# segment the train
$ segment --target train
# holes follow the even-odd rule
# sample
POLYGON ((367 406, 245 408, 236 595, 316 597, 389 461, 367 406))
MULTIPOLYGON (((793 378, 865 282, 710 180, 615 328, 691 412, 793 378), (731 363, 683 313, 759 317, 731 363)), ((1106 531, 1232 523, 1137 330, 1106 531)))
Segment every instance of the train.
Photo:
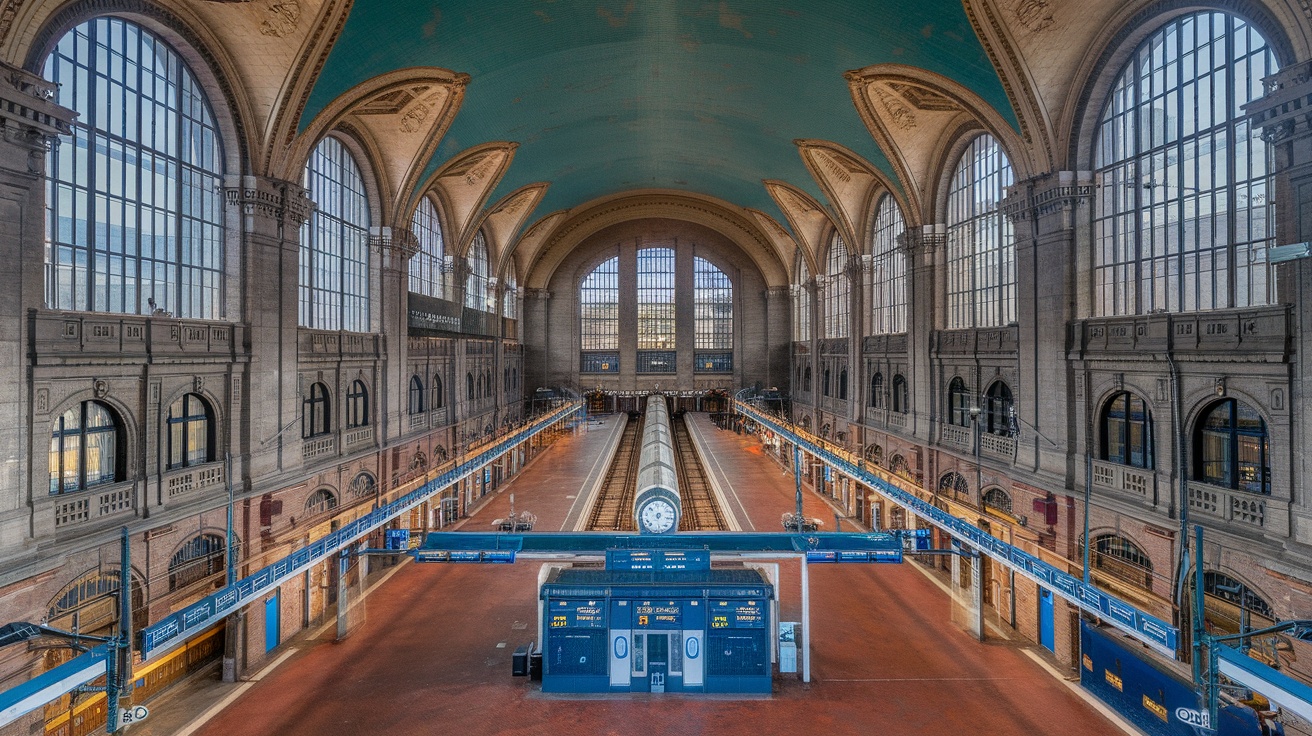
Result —
POLYGON ((678 531, 681 514, 681 503, 675 464, 676 460, 671 430, 669 410, 665 396, 658 394, 648 396, 645 419, 640 444, 639 462, 634 496, 633 511, 636 528, 643 534, 663 534, 678 531))

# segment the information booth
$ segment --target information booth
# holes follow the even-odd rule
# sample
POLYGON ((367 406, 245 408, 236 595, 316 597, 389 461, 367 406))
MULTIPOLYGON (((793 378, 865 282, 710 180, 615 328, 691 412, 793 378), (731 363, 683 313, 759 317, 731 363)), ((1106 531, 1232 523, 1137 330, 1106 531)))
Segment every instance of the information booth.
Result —
POLYGON ((700 550, 608 550, 606 568, 569 568, 556 570, 540 588, 544 625, 543 692, 625 692, 770 693, 772 674, 769 606, 774 596, 773 588, 757 570, 742 568, 710 568, 710 551, 700 550))

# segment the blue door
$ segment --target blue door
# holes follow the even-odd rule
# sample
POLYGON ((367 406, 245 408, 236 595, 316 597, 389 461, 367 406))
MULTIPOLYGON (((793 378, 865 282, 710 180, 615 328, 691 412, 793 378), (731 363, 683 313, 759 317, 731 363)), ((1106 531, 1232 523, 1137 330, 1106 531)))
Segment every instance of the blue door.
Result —
POLYGON ((1055 652, 1054 630, 1054 616, 1053 593, 1046 589, 1040 588, 1039 633, 1040 644, 1049 650, 1055 652))
POLYGON ((276 590, 271 598, 265 600, 265 635, 266 653, 277 647, 280 641, 280 591, 276 590))

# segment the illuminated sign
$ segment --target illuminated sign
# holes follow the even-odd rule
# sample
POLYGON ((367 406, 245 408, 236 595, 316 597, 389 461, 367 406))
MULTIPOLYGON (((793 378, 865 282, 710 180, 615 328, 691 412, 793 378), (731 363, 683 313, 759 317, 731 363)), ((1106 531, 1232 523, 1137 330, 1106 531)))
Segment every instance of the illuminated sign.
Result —
POLYGON ((682 607, 678 601, 670 601, 655 603, 645 601, 635 606, 634 611, 640 627, 660 628, 680 628, 682 624, 682 607))
POLYGON ((765 620, 763 604, 762 600, 711 600, 710 605, 710 628, 714 629, 731 628, 765 628, 765 620))

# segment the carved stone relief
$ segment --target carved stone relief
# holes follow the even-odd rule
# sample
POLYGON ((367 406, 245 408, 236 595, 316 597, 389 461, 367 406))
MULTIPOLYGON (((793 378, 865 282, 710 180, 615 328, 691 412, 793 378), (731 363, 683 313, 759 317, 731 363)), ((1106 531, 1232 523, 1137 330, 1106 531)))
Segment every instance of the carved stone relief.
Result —
POLYGON ((270 2, 266 9, 266 18, 261 25, 260 33, 264 35, 279 38, 284 38, 295 32, 298 26, 301 12, 299 0, 280 0, 276 2, 270 2))

